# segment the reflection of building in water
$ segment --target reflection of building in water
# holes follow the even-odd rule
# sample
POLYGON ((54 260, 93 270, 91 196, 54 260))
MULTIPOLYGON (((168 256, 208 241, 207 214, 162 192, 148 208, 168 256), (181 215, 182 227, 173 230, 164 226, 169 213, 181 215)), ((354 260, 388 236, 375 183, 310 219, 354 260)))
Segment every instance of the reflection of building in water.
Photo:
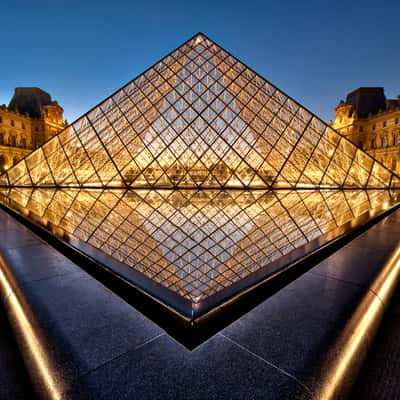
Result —
POLYGON ((347 95, 346 101, 341 101, 335 110, 336 115, 333 127, 369 153, 375 158, 389 168, 398 173, 400 172, 400 96, 396 99, 386 99, 383 88, 371 88, 365 87, 356 90, 347 95))
POLYGON ((0 106, 0 170, 3 171, 10 167, 22 158, 38 147, 65 127, 63 119, 63 110, 56 101, 52 101, 49 94, 38 88, 16 88, 14 95, 10 102, 8 107, 5 105, 0 106))

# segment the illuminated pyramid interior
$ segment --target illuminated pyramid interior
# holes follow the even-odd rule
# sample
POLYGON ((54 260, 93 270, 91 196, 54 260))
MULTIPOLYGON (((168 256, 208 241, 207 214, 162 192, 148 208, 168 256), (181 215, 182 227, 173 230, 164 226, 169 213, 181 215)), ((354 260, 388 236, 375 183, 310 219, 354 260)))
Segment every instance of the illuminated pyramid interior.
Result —
POLYGON ((398 185, 400 178, 202 34, 198 34, 65 129, 1 176, 1 201, 47 226, 56 227, 72 240, 90 246, 194 303, 198 303, 260 270, 270 273, 278 267, 267 268, 282 257, 366 213, 386 208, 394 202, 392 189, 398 185))

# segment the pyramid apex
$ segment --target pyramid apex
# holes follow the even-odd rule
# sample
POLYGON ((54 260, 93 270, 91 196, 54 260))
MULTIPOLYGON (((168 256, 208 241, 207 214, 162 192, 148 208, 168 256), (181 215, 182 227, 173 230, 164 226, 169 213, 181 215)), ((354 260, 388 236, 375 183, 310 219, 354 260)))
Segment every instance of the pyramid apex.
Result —
POLYGON ((208 37, 204 34, 201 32, 199 32, 195 34, 192 38, 195 42, 195 43, 199 43, 203 40, 208 39, 208 37))

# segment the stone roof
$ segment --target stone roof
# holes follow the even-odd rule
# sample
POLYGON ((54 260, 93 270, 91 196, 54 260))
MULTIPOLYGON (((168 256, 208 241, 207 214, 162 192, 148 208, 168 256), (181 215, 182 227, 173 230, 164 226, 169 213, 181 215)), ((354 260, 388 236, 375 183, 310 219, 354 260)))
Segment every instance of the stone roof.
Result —
POLYGON ((44 105, 48 105, 53 104, 50 94, 37 87, 17 87, 9 104, 9 109, 20 112, 22 114, 28 113, 30 117, 35 118, 41 118, 41 107, 44 105))

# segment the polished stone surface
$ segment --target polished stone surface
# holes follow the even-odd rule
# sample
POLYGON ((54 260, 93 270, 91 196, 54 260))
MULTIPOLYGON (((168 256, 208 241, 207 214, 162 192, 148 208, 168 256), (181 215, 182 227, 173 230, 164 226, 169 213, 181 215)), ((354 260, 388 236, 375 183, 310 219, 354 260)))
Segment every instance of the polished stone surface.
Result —
MULTIPOLYGON (((40 339, 47 352, 51 353, 52 357, 51 362, 55 372, 62 379, 70 381, 107 361, 160 334, 161 329, 92 278, 76 267, 76 271, 68 274, 52 276, 48 278, 30 282, 22 282, 18 292, 19 297, 34 311, 30 317, 40 328, 42 332, 40 339)), ((10 295, 6 302, 12 301, 14 295, 10 295)), ((71 263, 66 258, 64 263, 71 263)), ((28 266, 32 269, 33 262, 28 266)))
POLYGON ((319 264, 312 270, 312 274, 320 275, 330 277, 345 282, 351 283, 368 288, 371 284, 380 270, 383 264, 390 256, 395 246, 391 245, 377 249, 373 247, 358 246, 357 243, 352 242, 342 248, 336 253, 334 257, 330 257, 319 264))
MULTIPOLYGON (((57 276, 65 275, 77 272, 76 268, 70 263, 65 261, 65 257, 60 253, 54 249, 50 248, 47 244, 41 243, 26 247, 23 252, 18 248, 6 249, 2 251, 2 256, 6 263, 13 261, 13 274, 18 282, 27 283, 46 279, 57 276)), ((21 232, 19 236, 23 237, 23 232, 21 232)))
POLYGON ((0 303, 0 387, 0 399, 5 400, 23 400, 30 399, 34 400, 34 395, 32 387, 20 353, 19 352, 2 305, 0 303))
POLYGON ((305 274, 225 329, 220 333, 243 346, 250 351, 278 366, 308 385, 316 384, 315 380, 310 378, 320 379, 315 374, 317 368, 323 361, 330 343, 334 343, 362 296, 363 291, 355 285, 326 277, 309 274, 305 274))
MULTIPOLYGON (((398 287, 389 307, 385 313, 384 318, 364 365, 361 370, 352 392, 350 398, 368 400, 396 399, 400 399, 400 294, 400 287, 398 287)), ((400 229, 397 228, 398 233, 400 234, 400 229)), ((400 222, 400 218, 396 219, 400 222)))
MULTIPOLYGON (((15 310, 15 303, 20 304, 48 360, 53 381, 63 399, 206 399, 307 399, 316 396, 335 361, 330 354, 340 354, 339 338, 362 300, 381 302, 369 288, 387 259, 398 244, 397 228, 382 229, 382 224, 388 224, 385 219, 278 292, 203 344, 191 351, 176 342, 160 328, 78 267, 4 213, 0 211, 0 233, 5 226, 13 232, 13 238, 20 237, 25 247, 14 247, 11 240, 0 243, 0 249, 5 265, 4 269, 13 290, 4 301, 9 310, 15 310)), ((33 366, 38 362, 27 343, 18 313, 10 311, 11 322, 26 363, 33 366)), ((36 390, 44 395, 47 389, 33 367, 30 374, 36 382, 36 390)), ((390 227, 398 221, 397 213, 391 215, 390 227)), ((348 379, 353 379, 353 373, 349 370, 348 379)))
POLYGON ((81 378, 66 394, 66 398, 85 399, 167 399, 311 399, 311 395, 300 383, 265 360, 245 350, 231 341, 219 335, 190 352, 172 339, 164 335, 142 347, 135 349, 81 378))

